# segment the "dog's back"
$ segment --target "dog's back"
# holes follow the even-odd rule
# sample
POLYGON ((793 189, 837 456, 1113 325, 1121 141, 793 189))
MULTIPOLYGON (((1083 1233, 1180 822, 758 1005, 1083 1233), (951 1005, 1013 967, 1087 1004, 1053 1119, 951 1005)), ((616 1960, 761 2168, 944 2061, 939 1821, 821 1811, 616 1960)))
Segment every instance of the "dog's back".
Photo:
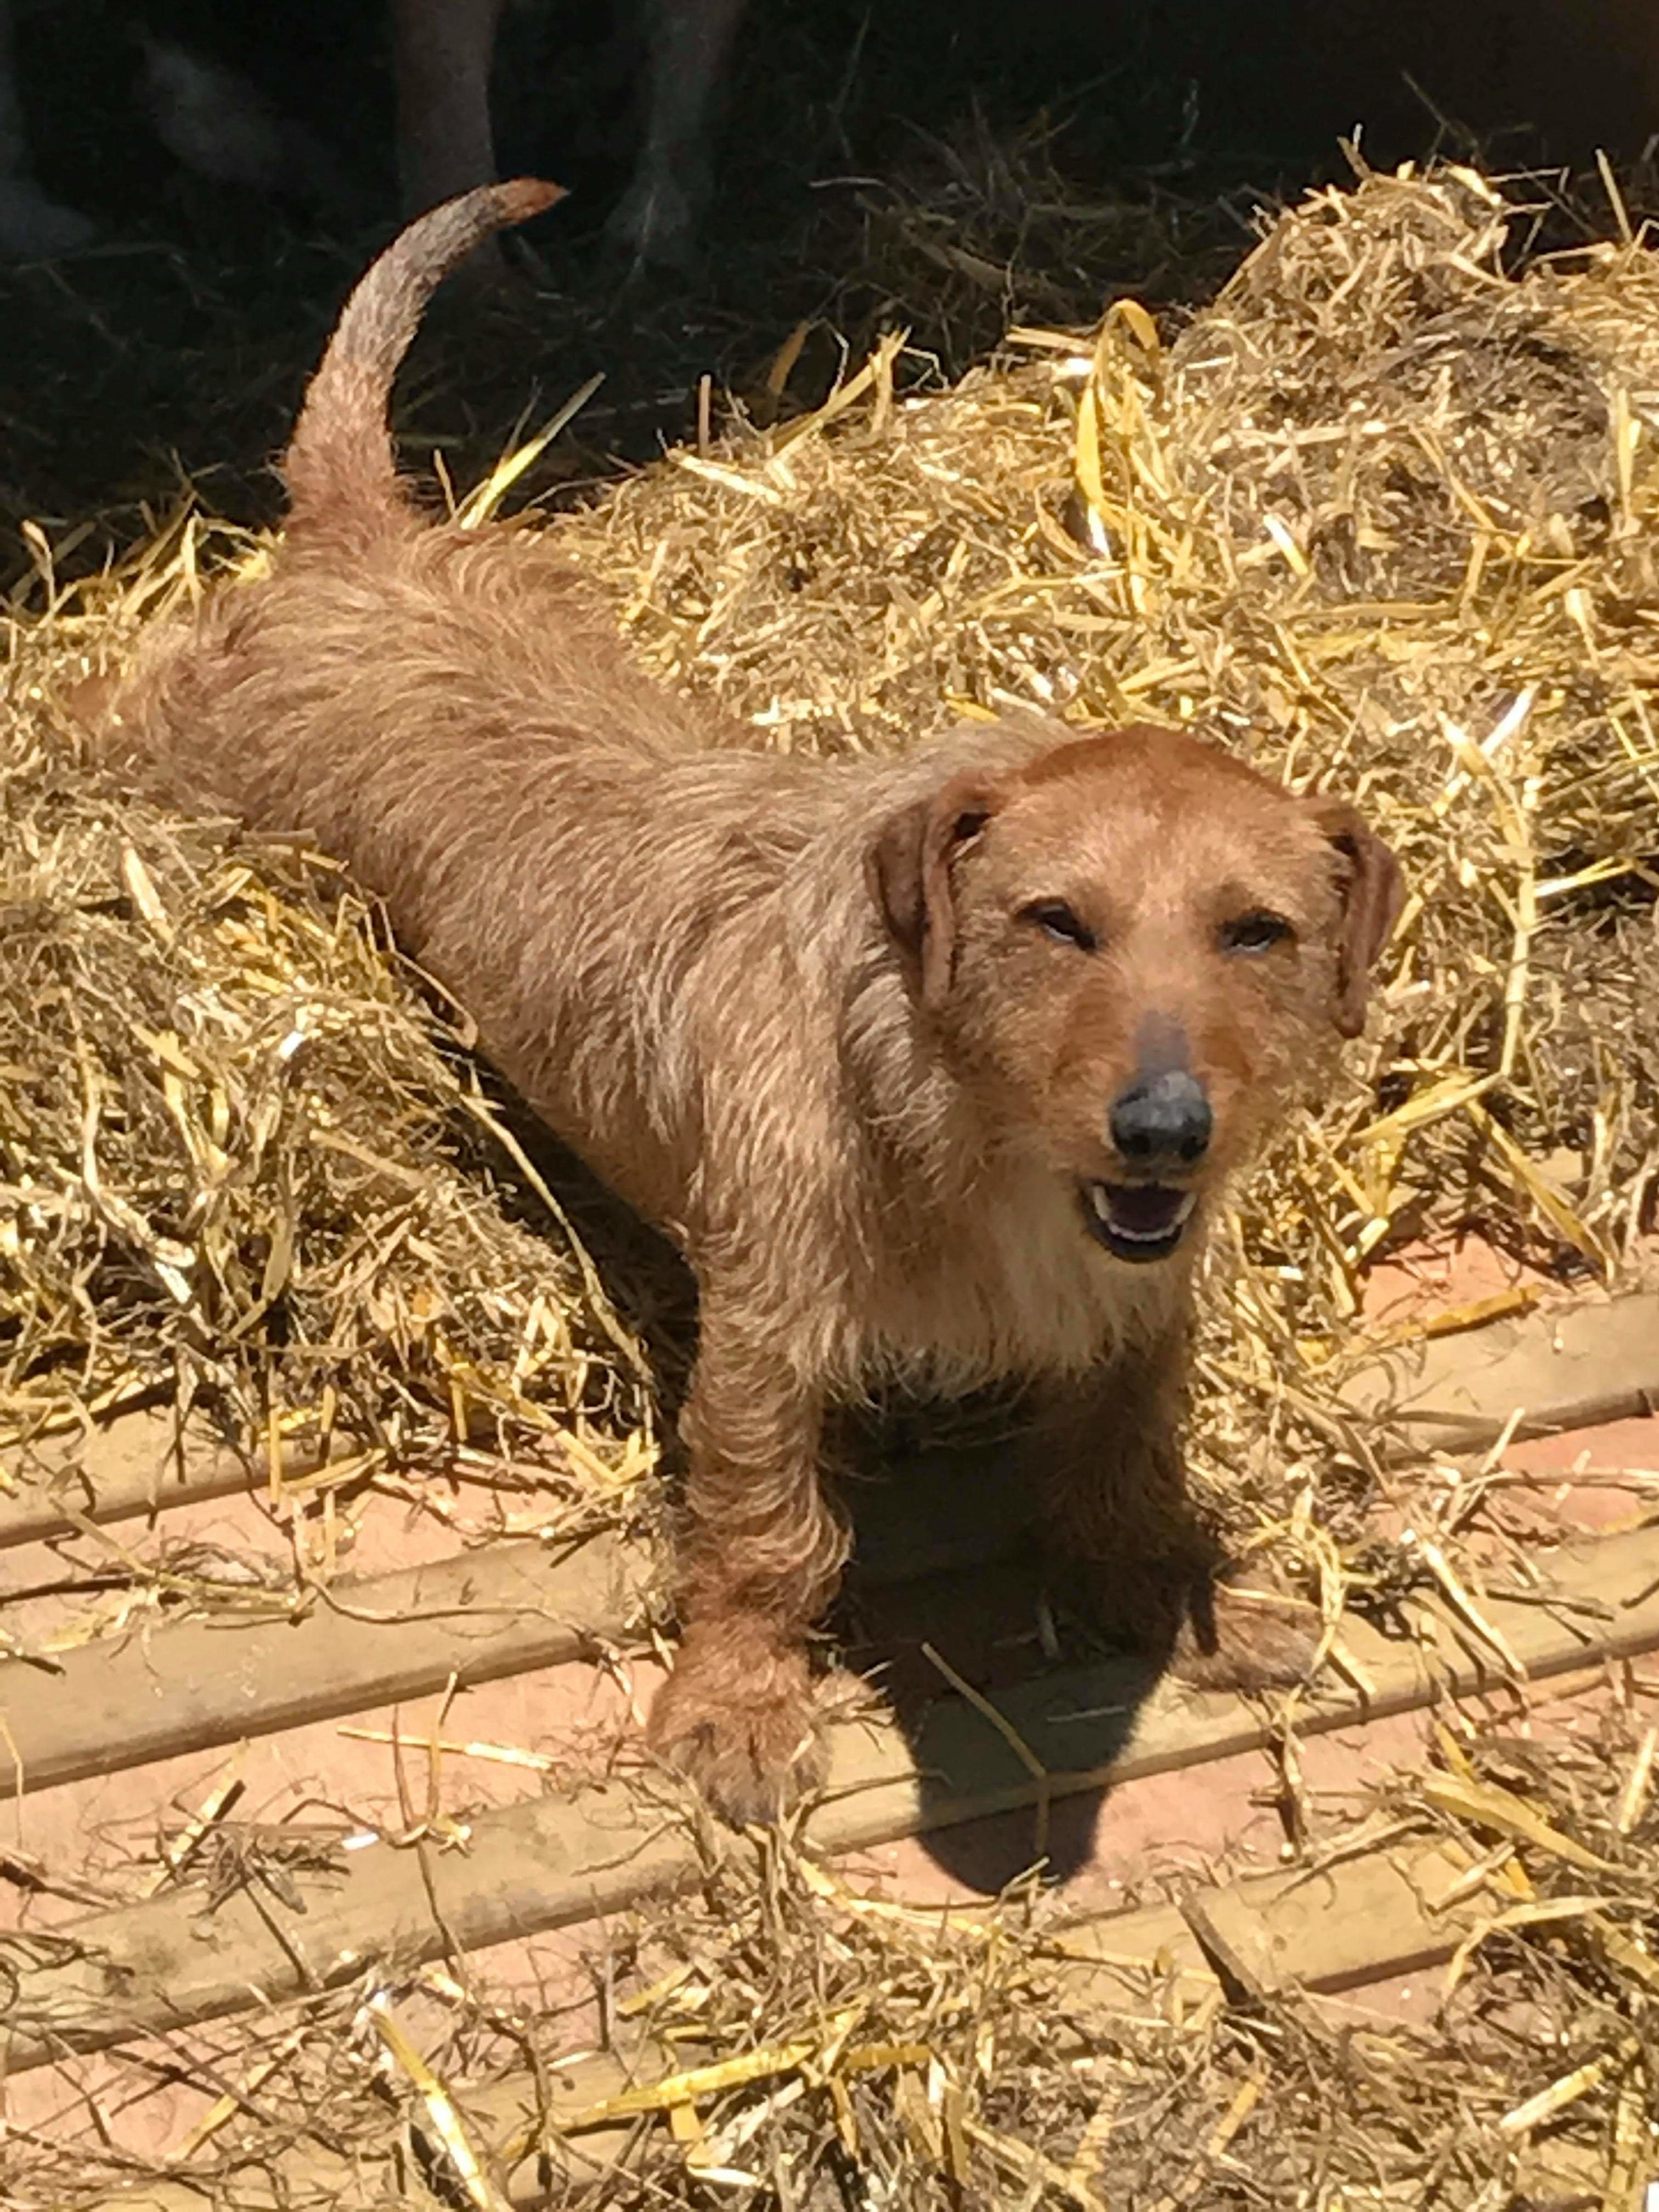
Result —
POLYGON ((397 471, 386 422, 390 384, 435 283, 492 228, 544 205, 552 188, 520 184, 477 191, 410 226, 354 291, 308 392, 284 463, 292 512, 265 576, 223 586, 191 621, 151 636, 115 707, 114 747, 137 759, 146 782, 179 807, 227 812, 257 828, 307 834, 383 899, 402 945, 469 1009, 487 1052, 557 1131, 642 1212, 681 1234, 726 1201, 698 1175, 709 1093, 710 1025, 721 1065, 757 1066, 775 1047, 796 1066, 793 1114, 810 1123, 815 1091, 836 1089, 840 985, 809 1006, 799 974, 833 943, 845 967, 864 969, 879 932, 857 840, 890 783, 897 804, 927 763, 831 763, 768 753, 743 724, 651 683, 625 657, 607 610, 540 533, 504 524, 474 529, 424 518, 397 471), (769 1005, 787 1010, 782 1035, 771 1036, 769 1005))

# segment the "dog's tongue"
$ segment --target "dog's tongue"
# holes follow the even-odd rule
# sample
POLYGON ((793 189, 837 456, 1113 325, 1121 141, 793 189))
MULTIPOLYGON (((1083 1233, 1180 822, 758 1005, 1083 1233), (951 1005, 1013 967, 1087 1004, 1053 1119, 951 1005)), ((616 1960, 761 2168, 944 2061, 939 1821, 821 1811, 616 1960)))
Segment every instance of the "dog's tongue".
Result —
POLYGON ((1111 1224, 1128 1235, 1150 1238, 1173 1230, 1182 1218, 1186 1193, 1165 1187, 1107 1185, 1111 1224))

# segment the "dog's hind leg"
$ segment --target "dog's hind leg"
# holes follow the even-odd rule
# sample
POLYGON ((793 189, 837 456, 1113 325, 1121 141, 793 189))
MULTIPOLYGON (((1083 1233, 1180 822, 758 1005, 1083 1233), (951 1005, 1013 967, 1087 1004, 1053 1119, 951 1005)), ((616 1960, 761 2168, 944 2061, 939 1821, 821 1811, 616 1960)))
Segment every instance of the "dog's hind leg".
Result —
POLYGON ((682 1638, 674 1673, 658 1694, 649 1719, 650 1744, 664 1762, 689 1778, 721 1814, 736 1824, 775 1818, 822 1778, 823 1763, 805 1638, 834 1590, 848 1548, 844 1527, 823 1495, 818 1464, 823 1393, 794 1372, 786 1355, 727 1322, 706 1297, 701 1319, 699 1352, 680 1429, 690 1460, 677 1570, 682 1638))
POLYGON ((1316 1616, 1311 1608, 1254 1599, 1228 1588, 1223 1550, 1188 1497, 1179 1435, 1183 1355, 1176 1335, 1160 1344, 1126 1350, 1079 1383, 1050 1386, 1041 1401, 1030 1442, 1031 1459, 1062 1590, 1110 1641, 1133 1647, 1200 1686, 1246 1688, 1302 1680, 1311 1657, 1316 1616))

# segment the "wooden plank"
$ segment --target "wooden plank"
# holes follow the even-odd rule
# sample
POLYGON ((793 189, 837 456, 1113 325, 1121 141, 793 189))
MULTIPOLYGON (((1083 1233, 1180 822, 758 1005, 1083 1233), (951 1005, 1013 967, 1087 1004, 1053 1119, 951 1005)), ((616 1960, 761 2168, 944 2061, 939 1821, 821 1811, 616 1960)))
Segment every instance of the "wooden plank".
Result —
MULTIPOLYGON (((129 1410, 89 1429, 0 1449, 0 1550, 72 1534, 76 1524, 64 1508, 101 1526, 236 1494, 263 1494, 267 1478, 264 1452, 232 1450, 201 1423, 187 1424, 182 1440, 171 1407, 129 1410)), ((973 1567, 1012 1549, 1036 1531, 1036 1503, 1028 1484, 1014 1480, 1007 1449, 988 1443, 898 1454, 853 1484, 850 1500, 859 1528, 859 1572, 868 1581, 883 1583, 973 1567)), ((295 1447, 287 1471, 295 1476, 314 1470, 317 1456, 295 1447)))
MULTIPOLYGON (((30 1662, 0 1661, 0 1712, 10 1735, 0 1735, 0 1800, 441 1690, 453 1674, 474 1683, 574 1658, 591 1638, 623 1636, 638 1608, 627 1592, 647 1586, 653 1565, 649 1548, 597 1540, 562 1566, 542 1545, 500 1543, 420 1568, 314 1591, 278 1620, 230 1613, 192 1620, 144 1619, 138 1629, 58 1654, 50 1673, 30 1662)), ((925 1528, 951 1516, 938 1510, 919 1516, 909 1486, 897 1476, 882 1485, 872 1540, 877 1558, 866 1580, 890 1583, 900 1577, 908 1539, 916 1539, 923 1572, 987 1564, 1025 1522, 1004 1516, 975 1516, 975 1540, 929 1545, 925 1528)), ((993 1492, 1006 1472, 987 1462, 969 1469, 993 1492)), ((940 1463, 925 1495, 943 1507, 946 1472, 940 1463)), ((148 1447, 131 1458, 133 1469, 155 1464, 148 1447)))
POLYGON ((1469 1875, 1469 1858, 1447 1841, 1417 1838, 1313 1869, 1278 1869, 1199 1888, 1176 1903, 1079 1919, 1054 1931, 1050 1942, 1062 1961, 1055 1994, 1085 2016, 1106 2009, 1144 2009, 1173 1981, 1185 2005, 1224 1993, 1257 2002, 1295 1987, 1331 1995, 1443 1963, 1494 1908, 1491 1890, 1479 1883, 1461 1897, 1455 1894, 1469 1875))
MULTIPOLYGON (((1171 1679, 1156 1682, 1132 1662, 1120 1661, 1048 1678, 999 1697, 997 1705, 1048 1776, 1048 1794, 1054 1797, 1256 1748, 1269 1739, 1262 1707, 1228 1693, 1197 1692, 1171 1679)), ((849 1729, 836 1758, 828 1802, 810 1824, 812 1840, 825 1851, 844 1850, 1032 1804, 1041 1793, 1024 1762, 982 1718, 957 1699, 943 1699, 930 1710, 911 1755, 896 1759, 883 1730, 849 1729)), ((1492 1597, 1486 1610, 1523 1664, 1540 1679, 1583 1666, 1591 1656, 1632 1654, 1659 1647, 1659 1527, 1562 1547, 1540 1563, 1548 1586, 1600 1617, 1492 1597)), ((1445 1686, 1468 1692, 1501 1679, 1492 1655, 1437 1613, 1424 1615, 1434 1635, 1427 1646, 1382 1637, 1356 1619, 1344 1622, 1344 1641, 1375 1686, 1364 1705, 1349 1692, 1327 1686, 1304 1706, 1299 1723, 1310 1733, 1419 1708, 1445 1686)))
MULTIPOLYGON (((0 1448, 0 1550, 70 1535, 84 1521, 106 1525, 234 1495, 264 1496, 269 1476, 265 1449, 233 1448, 204 1423, 192 1418, 181 1434, 171 1407, 128 1409, 91 1428, 0 1448)), ((379 1471, 343 1438, 324 1456, 311 1445, 292 1442, 284 1449, 284 1480, 297 1484, 327 1467, 331 1481, 352 1478, 354 1462, 363 1468, 363 1480, 379 1471)), ((471 1455, 459 1471, 473 1480, 533 1488, 538 1471, 534 1458, 516 1462, 471 1455)))
POLYGON ((1413 1447, 1431 1444, 1449 1450, 1488 1447, 1520 1412, 1516 1436, 1528 1437, 1659 1412, 1659 1294, 1645 1294, 1595 1303, 1579 1300, 1460 1334, 1425 1340, 1381 1354, 1356 1372, 1343 1387, 1343 1399, 1362 1419, 1396 1431, 1413 1447))
POLYGON ((1147 2013, 1172 1985, 1184 2008, 1222 1996, 1222 1984, 1181 1904, 1170 1903, 1077 1919, 1053 1931, 1048 1940, 1054 1957, 1054 1990, 1060 2006, 1089 2020, 1110 2012, 1147 2013))
MULTIPOLYGON (((1370 1420, 1394 1420, 1453 1446, 1490 1443, 1518 1405, 1528 1409, 1522 1435, 1544 1433, 1659 1410, 1659 1293, 1601 1301, 1572 1300, 1539 1313, 1381 1353, 1354 1373, 1342 1394, 1353 1410, 1370 1420)), ((126 1411, 88 1431, 0 1451, 0 1549, 69 1532, 64 1502, 95 1522, 110 1522, 259 1486, 264 1480, 262 1455, 234 1452, 204 1426, 188 1427, 182 1446, 170 1407, 126 1411)), ((1036 1520, 1030 1498, 1006 1481, 1006 1456, 992 1444, 969 1452, 920 1453, 854 1489, 854 1512, 868 1531, 861 1547, 866 1572, 875 1580, 974 1565, 1028 1535, 1036 1520), (934 1502, 962 1485, 965 1472, 975 1492, 975 1512, 939 1514, 934 1502)), ((295 1469, 312 1464, 296 1453, 295 1469)))
MULTIPOLYGON (((203 1426, 188 1423, 182 1438, 172 1408, 145 1408, 123 1412, 106 1423, 0 1450, 0 1549, 70 1534, 75 1525, 64 1509, 101 1524, 159 1512, 168 1508, 261 1489, 266 1478, 262 1456, 234 1452, 203 1426)), ((295 1471, 313 1468, 317 1462, 295 1452, 295 1471)))
MULTIPOLYGON (((125 1643, 99 1644, 64 1656, 58 1675, 0 1663, 0 1706, 15 1730, 16 1754, 0 1760, 0 1797, 125 1767, 440 1688, 458 1666, 473 1681, 553 1662, 573 1653, 541 1610, 609 1635, 619 1632, 619 1589, 555 1597, 538 1585, 540 1553, 509 1547, 409 1577, 385 1578, 345 1601, 386 1617, 455 1610, 455 1620, 400 1626, 395 1664, 386 1626, 351 1620, 316 1601, 305 1619, 277 1624, 162 1623, 148 1630, 143 1670, 125 1666, 125 1643), (501 1615, 495 1639, 480 1639, 477 1623, 495 1607, 501 1615)), ((1350 1386, 1351 1401, 1378 1419, 1429 1431, 1447 1445, 1497 1434, 1533 1392, 1528 1431, 1650 1402, 1639 1376, 1659 1377, 1659 1297, 1560 1310, 1394 1353, 1350 1386)), ((1030 1534, 1032 1504, 994 1446, 969 1455, 923 1455, 858 1492, 861 1575, 867 1583, 981 1564, 1030 1534), (958 1510, 967 1487, 974 1510, 943 1510, 953 1483, 958 1510)), ((62 1449, 62 1464, 0 1501, 0 1543, 63 1526, 63 1496, 103 1519, 246 1486, 256 1478, 233 1455, 181 1459, 170 1413, 132 1414, 62 1449)))
POLYGON ((453 1677, 471 1684, 571 1660, 592 1650, 594 1637, 619 1638, 635 1615, 648 1556, 642 1547, 602 1534, 558 1554, 533 1541, 503 1543, 416 1568, 309 1590, 291 1616, 253 1618, 243 1613, 154 1623, 58 1654, 51 1670, 18 1659, 0 1663, 0 1799, 441 1690, 453 1677))
MULTIPOLYGON (((0 1938, 0 1958, 17 1978, 8 2021, 12 2068, 40 2063, 58 2039, 75 2047, 101 2047, 158 2027, 206 2018, 352 1978, 376 1960, 403 1971, 455 1945, 466 1950, 546 1929, 690 1886, 701 1876, 706 1850, 748 1847, 716 1832, 668 1787, 611 1783, 479 1816, 465 1853, 373 1844, 324 1876, 295 1875, 303 1912, 266 1893, 239 1893, 210 1913, 191 1891, 76 1923, 46 1938, 0 1938)), ((805 1831, 811 1847, 823 1856, 1239 1752, 1267 1741, 1272 1714, 1238 1698, 1188 1691, 1121 1662, 1047 1679, 999 1698, 1000 1710, 1049 1771, 1040 1785, 983 1717, 954 1699, 933 1708, 913 1747, 892 1724, 859 1721, 836 1729, 830 1787, 805 1831)), ((1489 1598, 1486 1610, 1523 1663, 1538 1679, 1573 1671, 1595 1654, 1632 1655, 1659 1647, 1659 1527, 1562 1549, 1547 1565, 1555 1592, 1586 1612, 1489 1598)), ((1369 1702, 1328 1690, 1309 1700, 1299 1723, 1308 1734, 1420 1707, 1446 1692, 1486 1688, 1495 1677, 1491 1658, 1427 1611, 1424 1644, 1386 1639, 1351 1621, 1344 1637, 1376 1686, 1369 1702)))
POLYGON ((1416 1842, 1391 1851, 1360 1856, 1316 1872, 1274 1873, 1198 1894, 1185 1901, 1184 1915, 1206 1954, 1217 1963, 1228 1984, 1250 1998, 1261 2000, 1294 1986, 1334 1994, 1393 1975, 1418 1972, 1449 1959, 1462 1939, 1495 1910, 1490 1893, 1480 1887, 1459 1899, 1453 1893, 1468 1880, 1469 1860, 1447 1844, 1416 1842))
POLYGON ((685 1814, 666 1795, 658 1806, 640 1789, 615 1782, 529 1802, 473 1822, 467 1850, 378 1842, 342 1856, 325 1872, 284 1871, 301 1911, 255 1881, 205 1911, 200 1890, 185 1889, 40 1936, 0 1936, 0 1957, 20 1975, 5 2020, 12 2068, 40 2063, 65 2046, 88 2050, 354 1981, 379 1965, 400 1972, 446 1952, 446 1929, 459 1948, 472 1949, 615 1911, 690 1885, 702 1864, 685 1814))

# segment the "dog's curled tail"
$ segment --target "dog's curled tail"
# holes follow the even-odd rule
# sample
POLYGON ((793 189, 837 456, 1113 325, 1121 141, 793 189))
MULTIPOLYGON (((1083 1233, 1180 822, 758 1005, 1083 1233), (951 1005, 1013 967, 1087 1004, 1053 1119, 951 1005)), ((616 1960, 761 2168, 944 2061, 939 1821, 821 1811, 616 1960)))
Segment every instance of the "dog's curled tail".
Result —
POLYGON ((538 179, 522 179, 481 187, 440 205, 408 226, 368 270, 349 297, 305 398, 282 468, 289 495, 289 535, 300 542, 372 542, 404 507, 387 418, 392 383, 431 295, 451 270, 496 231, 523 222, 564 197, 563 188, 538 179))

